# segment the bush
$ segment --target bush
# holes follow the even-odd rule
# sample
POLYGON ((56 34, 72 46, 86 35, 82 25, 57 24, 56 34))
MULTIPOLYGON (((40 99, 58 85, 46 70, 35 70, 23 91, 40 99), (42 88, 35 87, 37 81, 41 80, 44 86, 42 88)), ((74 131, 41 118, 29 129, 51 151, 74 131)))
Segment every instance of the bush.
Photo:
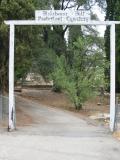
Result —
POLYGON ((80 37, 77 42, 75 42, 73 47, 71 50, 72 59, 71 63, 68 62, 69 58, 69 56, 67 60, 66 61, 66 57, 62 55, 61 57, 57 57, 56 64, 54 71, 52 74, 52 78, 54 82, 54 85, 57 91, 64 91, 69 97, 74 104, 76 109, 78 109, 78 110, 82 108, 82 104, 89 98, 94 96, 95 95, 97 90, 101 85, 104 86, 104 68, 106 64, 104 60, 104 54, 102 54, 100 50, 91 51, 92 53, 89 52, 89 55, 86 51, 86 48, 87 42, 82 39, 82 43, 80 37))

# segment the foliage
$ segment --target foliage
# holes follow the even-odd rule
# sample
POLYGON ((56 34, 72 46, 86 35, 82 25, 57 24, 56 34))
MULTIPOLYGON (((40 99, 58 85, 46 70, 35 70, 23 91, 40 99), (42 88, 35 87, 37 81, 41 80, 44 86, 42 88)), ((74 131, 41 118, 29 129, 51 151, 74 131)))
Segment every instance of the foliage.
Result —
POLYGON ((57 59, 57 63, 53 73, 52 72, 52 77, 56 85, 67 93, 72 101, 75 105, 76 109, 80 109, 82 107, 82 103, 89 97, 94 95, 99 87, 105 85, 104 76, 104 69, 106 65, 104 57, 104 51, 96 47, 93 47, 93 39, 89 36, 84 36, 83 38, 79 37, 77 41, 75 41, 71 49, 72 55, 72 61, 70 65, 67 62, 65 56, 58 57, 57 59))
MULTIPOLYGON (((15 19, 19 20, 20 19, 33 19, 34 17, 34 12, 36 7, 37 9, 39 2, 38 4, 38 0, 25 0, 27 1, 21 0, 1 0, 0 3, 0 86, 1 84, 3 90, 5 90, 7 88, 8 72, 8 57, 9 59, 8 52, 9 40, 8 31, 8 27, 4 24, 4 20, 8 20, 15 19)), ((29 26, 31 27, 22 26, 24 27, 17 27, 19 26, 16 27, 15 36, 15 80, 25 77, 26 73, 30 70, 31 64, 31 56, 32 54, 31 49, 34 44, 35 47, 36 41, 36 40, 40 40, 42 38, 38 36, 38 32, 40 35, 40 33, 42 29, 39 27, 35 27, 29 26)))
MULTIPOLYGON (((82 107, 82 103, 89 97, 93 95, 93 90, 96 90, 100 85, 104 85, 104 52, 102 55, 103 50, 100 48, 103 48, 103 40, 99 38, 94 38, 97 34, 94 28, 90 28, 88 25, 87 31, 93 35, 91 36, 82 31, 81 27, 77 26, 72 27, 68 26, 43 26, 39 27, 25 26, 21 27, 17 26, 16 28, 15 51, 15 79, 16 81, 21 78, 25 78, 28 72, 40 73, 47 81, 50 74, 54 82, 55 89, 60 90, 64 90, 69 96, 72 101, 75 105, 76 109, 82 107), (65 38, 65 33, 69 30, 68 44, 66 43, 65 38)), ((8 61, 8 28, 4 25, 3 21, 10 19, 34 19, 34 13, 35 9, 50 9, 51 7, 55 9, 64 9, 62 10, 73 8, 79 9, 81 6, 87 9, 91 9, 92 5, 99 1, 97 0, 92 1, 84 0, 64 0, 46 0, 42 1, 36 0, 2 0, 0 3, 0 54, 0 75, 3 70, 3 75, 0 80, 6 87, 8 61)), ((104 1, 100 0, 99 6, 104 1)))
POLYGON ((49 49, 50 48, 46 48, 42 47, 44 48, 39 48, 38 50, 33 53, 35 53, 32 59, 33 64, 32 62, 31 72, 40 74, 41 75, 42 75, 45 80, 48 80, 49 78, 49 73, 50 75, 53 71, 56 61, 56 55, 53 50, 49 49))
POLYGON ((64 36, 65 32, 64 34, 63 26, 53 26, 53 30, 51 29, 47 30, 47 33, 48 37, 46 41, 47 45, 50 49, 54 50, 55 53, 59 56, 63 54, 65 54, 66 50, 66 44, 64 36))
MULTIPOLYGON (((118 0, 112 1, 106 0, 107 4, 106 13, 106 19, 108 20, 119 21, 120 19, 120 11, 119 13, 120 7, 120 1, 118 0)), ((120 42, 120 27, 118 24, 116 27, 116 88, 117 92, 120 92, 120 44, 119 46, 120 42)), ((110 42, 110 29, 108 26, 105 34, 105 42, 106 54, 107 60, 111 61, 110 60, 110 44, 109 46, 110 42)), ((106 76, 109 80, 110 75, 109 70, 106 70, 106 76)))

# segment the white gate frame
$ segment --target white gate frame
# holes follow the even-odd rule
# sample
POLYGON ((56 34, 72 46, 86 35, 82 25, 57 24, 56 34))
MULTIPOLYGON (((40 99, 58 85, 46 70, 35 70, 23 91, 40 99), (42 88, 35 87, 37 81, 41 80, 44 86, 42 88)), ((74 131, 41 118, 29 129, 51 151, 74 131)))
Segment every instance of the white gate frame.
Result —
POLYGON ((34 20, 11 20, 9 21, 5 21, 5 24, 10 26, 10 30, 9 45, 9 122, 8 127, 9 131, 13 130, 16 128, 15 119, 15 107, 14 88, 14 50, 15 32, 15 26, 19 26, 38 25, 94 25, 101 25, 110 26, 110 129, 112 133, 114 131, 115 115, 115 104, 116 106, 115 97, 115 26, 116 24, 120 24, 120 21, 97 21, 83 22, 79 22, 63 23, 49 22, 45 23, 40 21, 34 20))

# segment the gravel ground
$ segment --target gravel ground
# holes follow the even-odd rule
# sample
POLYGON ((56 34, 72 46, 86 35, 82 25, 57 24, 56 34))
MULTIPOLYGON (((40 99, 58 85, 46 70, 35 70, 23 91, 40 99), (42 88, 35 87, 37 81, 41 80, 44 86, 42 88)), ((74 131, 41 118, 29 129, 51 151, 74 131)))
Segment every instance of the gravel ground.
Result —
MULTIPOLYGON (((108 129, 101 126, 94 125, 72 114, 71 112, 49 107, 48 106, 40 105, 39 103, 22 98, 18 97, 16 101, 18 106, 21 111, 21 116, 26 115, 31 119, 26 123, 24 127, 18 124, 17 130, 13 132, 9 133, 3 130, 0 134, 0 160, 27 160, 25 159, 31 160, 35 159, 36 160, 95 160, 119 160, 120 152, 120 142, 113 138, 108 129)), ((22 123, 25 121, 21 122, 22 123)))

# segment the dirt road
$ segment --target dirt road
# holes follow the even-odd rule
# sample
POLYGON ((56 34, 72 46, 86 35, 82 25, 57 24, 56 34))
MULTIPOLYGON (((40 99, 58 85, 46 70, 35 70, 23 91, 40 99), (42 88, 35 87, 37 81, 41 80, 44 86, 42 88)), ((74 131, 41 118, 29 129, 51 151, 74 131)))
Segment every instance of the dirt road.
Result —
MULTIPOLYGON (((48 106, 42 105, 36 102, 19 97, 17 97, 16 104, 17 102, 17 106, 19 106, 19 110, 21 110, 21 115, 18 116, 23 116, 23 114, 29 117, 31 117, 32 121, 28 122, 28 124, 26 124, 26 127, 23 127, 19 126, 18 129, 20 133, 21 131, 28 134, 34 134, 43 135, 54 136, 52 135, 59 136, 70 136, 74 137, 81 136, 89 135, 89 137, 92 133, 92 136, 95 135, 97 136, 103 132, 105 133, 103 134, 107 134, 108 131, 109 130, 101 127, 96 127, 95 123, 90 125, 90 123, 91 122, 82 120, 82 119, 75 116, 71 112, 59 109, 60 108, 52 108, 48 106), (87 130, 86 132, 84 131, 87 130)), ((19 118, 18 120, 18 125, 19 123, 19 118)))
POLYGON ((42 105, 36 102, 24 99, 25 98, 17 98, 17 105, 22 112, 20 113, 30 117, 30 122, 23 127, 19 125, 16 132, 10 133, 0 133, 0 160, 27 160, 25 159, 32 160, 90 160, 119 160, 120 152, 120 142, 114 139, 109 132, 107 128, 105 128, 91 124, 87 121, 82 120, 81 118, 77 117, 68 111, 66 111, 42 105))

